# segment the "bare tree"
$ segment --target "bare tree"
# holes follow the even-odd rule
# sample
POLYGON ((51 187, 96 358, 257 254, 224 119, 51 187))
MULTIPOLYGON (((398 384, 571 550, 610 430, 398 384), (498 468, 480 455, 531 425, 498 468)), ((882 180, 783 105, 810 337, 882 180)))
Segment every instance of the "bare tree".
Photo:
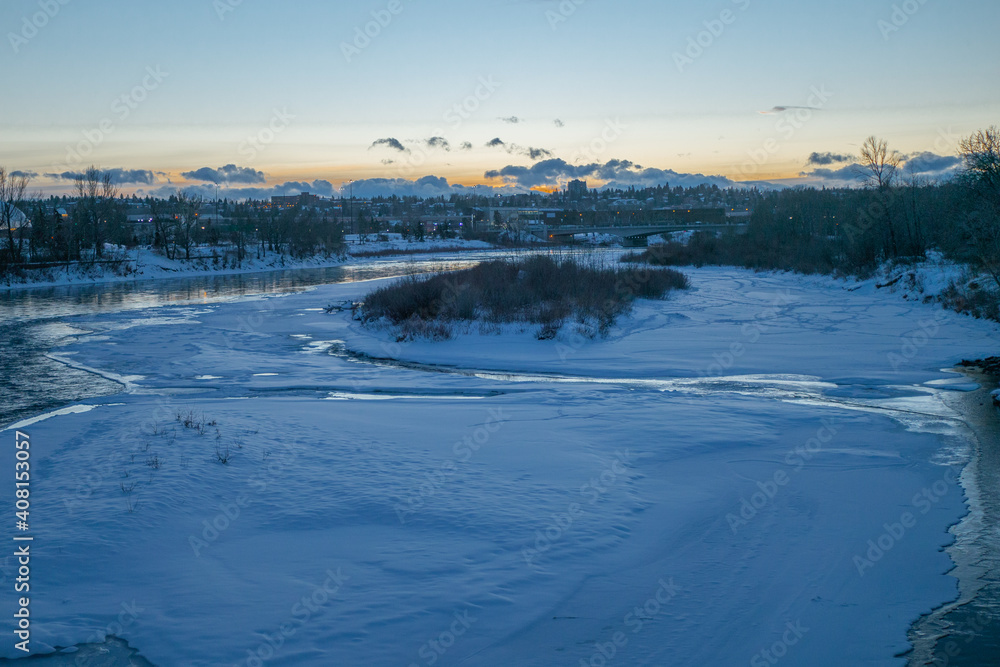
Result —
POLYGON ((154 226, 154 247, 163 247, 167 259, 174 259, 173 252, 173 223, 174 215, 171 204, 155 198, 149 198, 150 216, 154 226))
POLYGON ((200 211, 203 201, 200 197, 190 197, 181 191, 178 191, 176 198, 177 209, 174 223, 174 241, 184 251, 186 261, 191 259, 191 248, 193 247, 199 219, 200 211))
POLYGON ((1000 287, 1000 128, 992 126, 986 130, 980 130, 960 143, 960 154, 964 163, 964 169, 960 180, 971 195, 972 209, 966 217, 965 228, 970 237, 977 260, 1000 287))
POLYGON ((1000 127, 992 126, 986 130, 982 130, 963 140, 960 144, 960 154, 964 163, 963 181, 980 198, 1000 215, 1000 127))
POLYGON ((884 139, 879 139, 874 136, 870 136, 864 142, 861 149, 861 166, 866 174, 868 185, 881 190, 894 186, 900 162, 902 157, 895 151, 889 151, 887 143, 884 139))
POLYGON ((83 231, 85 242, 93 245, 96 256, 101 256, 103 249, 103 231, 101 227, 98 205, 101 189, 101 172, 96 166, 92 165, 76 178, 77 203, 74 212, 74 218, 83 231))
POLYGON ((247 248, 254 236, 255 226, 250 204, 240 204, 235 207, 234 216, 230 229, 230 239, 237 251, 237 265, 241 266, 247 255, 247 248))
POLYGON ((19 229, 17 243, 14 236, 15 224, 23 226, 24 221, 18 207, 23 205, 25 194, 29 180, 27 176, 10 174, 4 167, 0 167, 0 226, 5 232, 7 239, 7 256, 10 264, 19 262, 22 256, 24 236, 19 229))
POLYGON ((890 254, 894 257, 898 255, 898 243, 892 213, 891 191, 896 182, 901 158, 898 152, 889 150, 887 142, 874 136, 870 136, 864 142, 861 149, 861 167, 865 176, 868 187, 875 190, 879 198, 889 238, 889 246, 890 254))
POLYGON ((120 190, 113 180, 112 174, 92 165, 76 178, 77 205, 73 216, 82 228, 86 241, 93 245, 96 258, 103 256, 105 243, 109 241, 113 231, 117 231, 119 225, 124 217, 118 200, 120 190))

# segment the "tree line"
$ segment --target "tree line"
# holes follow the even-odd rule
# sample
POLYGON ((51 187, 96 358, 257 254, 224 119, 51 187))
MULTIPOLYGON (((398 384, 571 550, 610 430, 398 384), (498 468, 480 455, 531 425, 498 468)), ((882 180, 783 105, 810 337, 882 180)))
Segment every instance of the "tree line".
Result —
MULTIPOLYGON (((796 188, 777 191, 756 190, 724 192, 709 188, 626 191, 630 196, 675 197, 704 195, 705 200, 745 201, 754 208, 746 229, 720 238, 698 234, 685 248, 674 247, 678 259, 807 272, 865 274, 887 261, 922 259, 931 248, 988 274, 1000 289, 1000 128, 992 127, 962 139, 959 152, 964 165, 958 177, 943 183, 925 182, 906 174, 900 167, 903 158, 882 139, 868 137, 857 158, 866 180, 861 188, 796 188)), ((100 260, 108 247, 150 245, 172 259, 193 259, 203 244, 224 248, 237 266, 248 258, 277 253, 298 257, 344 252, 344 230, 341 218, 307 205, 277 209, 268 202, 222 202, 213 209, 217 216, 205 216, 207 202, 180 192, 166 199, 142 199, 151 220, 139 227, 128 221, 129 204, 108 174, 92 166, 78 178, 73 206, 63 199, 27 198, 28 178, 0 169, 0 272, 34 263, 100 260), (29 227, 16 219, 18 210, 28 217, 29 227)), ((358 210, 351 226, 369 239, 382 232, 373 211, 396 214, 446 199, 382 198, 358 210)), ((408 238, 423 239, 423 224, 410 222, 392 228, 408 238)), ((441 226, 437 234, 452 237, 457 230, 441 226)), ((462 206, 475 206, 478 197, 472 196, 462 206)))
POLYGON ((329 215, 303 205, 279 209, 265 202, 221 203, 213 209, 222 215, 206 215, 207 204, 203 199, 179 192, 166 199, 149 197, 137 201, 148 214, 141 223, 129 222, 129 204, 138 200, 125 199, 109 174, 91 166, 76 181, 74 199, 27 197, 28 178, 0 167, 0 231, 3 246, 0 250, 0 273, 48 263, 89 262, 102 261, 111 249, 149 245, 171 259, 196 259, 201 245, 224 249, 237 267, 251 255, 260 258, 274 253, 297 257, 341 254, 345 249, 343 225, 329 215))
POLYGON ((695 234, 687 244, 673 243, 630 258, 664 265, 717 264, 812 273, 866 276, 887 262, 905 263, 923 260, 933 249, 990 277, 994 289, 977 293, 978 303, 969 303, 970 295, 954 295, 958 309, 993 318, 1000 317, 998 298, 1000 291, 1000 128, 994 126, 963 139, 959 151, 963 166, 957 177, 943 183, 930 183, 906 176, 900 168, 902 157, 879 138, 869 137, 860 149, 859 164, 865 187, 832 189, 798 188, 760 193, 746 229, 722 235, 695 234))
POLYGON ((865 178, 864 188, 797 188, 759 193, 747 229, 718 238, 698 234, 685 252, 689 257, 707 263, 725 263, 757 268, 771 268, 811 273, 867 274, 886 261, 906 261, 923 259, 929 250, 939 250, 949 257, 990 274, 1000 288, 1000 129, 993 127, 962 140, 960 152, 964 167, 957 177, 943 183, 929 183, 903 174, 899 167, 902 156, 889 149, 885 141, 871 136, 863 145, 859 162, 865 178))

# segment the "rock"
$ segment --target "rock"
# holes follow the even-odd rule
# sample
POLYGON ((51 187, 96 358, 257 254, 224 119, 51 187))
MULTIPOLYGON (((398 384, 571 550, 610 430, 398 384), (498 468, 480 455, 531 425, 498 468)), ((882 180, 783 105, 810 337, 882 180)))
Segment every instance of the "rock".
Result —
POLYGON ((981 369, 983 372, 994 375, 1000 375, 1000 357, 991 357, 981 360, 963 360, 960 365, 964 367, 973 367, 981 369))

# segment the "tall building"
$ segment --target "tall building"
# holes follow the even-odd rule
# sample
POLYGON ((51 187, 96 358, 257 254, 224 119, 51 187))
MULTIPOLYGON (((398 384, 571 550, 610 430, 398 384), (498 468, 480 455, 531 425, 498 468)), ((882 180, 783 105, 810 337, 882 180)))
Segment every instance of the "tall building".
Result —
POLYGON ((567 187, 567 195, 570 200, 580 200, 586 197, 588 190, 588 185, 586 181, 580 180, 572 180, 567 187))

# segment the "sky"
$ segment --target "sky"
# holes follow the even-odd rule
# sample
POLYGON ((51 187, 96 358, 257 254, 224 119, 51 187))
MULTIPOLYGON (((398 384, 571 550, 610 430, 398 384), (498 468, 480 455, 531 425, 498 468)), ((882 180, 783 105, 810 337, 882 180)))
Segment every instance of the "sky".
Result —
POLYGON ((856 183, 853 166, 864 138, 876 134, 907 159, 909 172, 933 180, 954 174, 960 138, 1000 122, 1000 43, 994 38, 1000 6, 996 0, 853 0, 819 3, 784 0, 364 0, 285 0, 5 0, 0 7, 0 66, 5 92, 0 98, 0 166, 31 176, 31 192, 71 192, 76 174, 91 164, 112 172, 124 192, 162 195, 181 189, 208 195, 261 196, 309 191, 323 195, 436 194, 560 188, 575 177, 597 186, 779 184, 842 185, 856 183))

